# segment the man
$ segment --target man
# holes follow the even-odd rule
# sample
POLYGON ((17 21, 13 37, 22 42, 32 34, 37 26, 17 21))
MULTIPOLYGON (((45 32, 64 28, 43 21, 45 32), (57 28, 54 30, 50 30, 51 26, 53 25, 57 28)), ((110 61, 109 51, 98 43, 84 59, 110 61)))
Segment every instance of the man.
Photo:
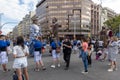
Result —
POLYGON ((68 70, 69 69, 70 59, 72 48, 71 42, 69 41, 68 37, 66 37, 64 42, 63 43, 63 53, 64 53, 63 57, 66 63, 65 71, 66 70, 68 70))
POLYGON ((7 69, 6 65, 8 62, 7 48, 8 46, 6 41, 5 40, 5 36, 4 35, 0 35, 0 64, 2 65, 3 71, 4 72, 9 71, 11 70, 7 69))

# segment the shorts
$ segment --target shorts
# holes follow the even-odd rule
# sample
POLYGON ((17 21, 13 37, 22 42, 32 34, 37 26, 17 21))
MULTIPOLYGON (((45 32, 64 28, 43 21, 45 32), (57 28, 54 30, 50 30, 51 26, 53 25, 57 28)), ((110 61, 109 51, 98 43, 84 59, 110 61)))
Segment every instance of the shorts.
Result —
POLYGON ((34 61, 37 62, 42 60, 42 57, 41 59, 42 55, 39 51, 35 51, 34 54, 34 61))
POLYGON ((0 64, 4 64, 8 63, 8 57, 6 51, 2 51, 0 54, 0 64))
POLYGON ((16 69, 26 68, 28 66, 27 59, 28 58, 24 57, 22 58, 15 58, 13 65, 13 68, 16 69))
POLYGON ((53 59, 61 58, 60 57, 60 53, 56 53, 56 50, 52 50, 52 55, 53 59))

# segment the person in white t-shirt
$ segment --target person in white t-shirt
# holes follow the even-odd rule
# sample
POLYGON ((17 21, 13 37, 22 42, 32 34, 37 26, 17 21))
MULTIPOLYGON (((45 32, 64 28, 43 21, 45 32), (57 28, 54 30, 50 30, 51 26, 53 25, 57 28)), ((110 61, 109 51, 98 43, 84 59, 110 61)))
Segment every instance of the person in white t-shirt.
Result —
POLYGON ((24 46, 24 41, 23 37, 19 36, 18 38, 17 36, 17 44, 13 49, 13 54, 14 60, 13 67, 16 71, 18 76, 18 80, 22 80, 22 70, 23 68, 23 72, 24 74, 26 79, 24 80, 29 80, 27 68, 28 64, 27 59, 28 54, 29 56, 29 51, 27 46, 25 44, 24 46))
POLYGON ((99 41, 99 48, 103 48, 103 44, 104 42, 103 41, 99 41))

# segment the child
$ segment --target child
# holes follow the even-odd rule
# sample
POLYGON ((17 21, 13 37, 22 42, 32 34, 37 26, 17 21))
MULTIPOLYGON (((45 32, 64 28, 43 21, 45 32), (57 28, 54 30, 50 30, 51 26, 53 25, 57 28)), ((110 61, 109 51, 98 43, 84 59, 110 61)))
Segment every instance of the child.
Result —
POLYGON ((99 60, 101 55, 102 55, 102 51, 103 50, 99 49, 96 55, 96 60, 99 60))

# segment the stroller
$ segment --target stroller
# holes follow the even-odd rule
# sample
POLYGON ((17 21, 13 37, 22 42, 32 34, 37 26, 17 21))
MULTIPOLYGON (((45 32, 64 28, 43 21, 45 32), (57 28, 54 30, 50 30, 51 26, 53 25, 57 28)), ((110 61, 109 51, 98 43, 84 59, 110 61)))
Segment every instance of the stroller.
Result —
POLYGON ((101 48, 99 48, 97 53, 96 56, 96 60, 99 60, 102 55, 103 52, 101 48))

